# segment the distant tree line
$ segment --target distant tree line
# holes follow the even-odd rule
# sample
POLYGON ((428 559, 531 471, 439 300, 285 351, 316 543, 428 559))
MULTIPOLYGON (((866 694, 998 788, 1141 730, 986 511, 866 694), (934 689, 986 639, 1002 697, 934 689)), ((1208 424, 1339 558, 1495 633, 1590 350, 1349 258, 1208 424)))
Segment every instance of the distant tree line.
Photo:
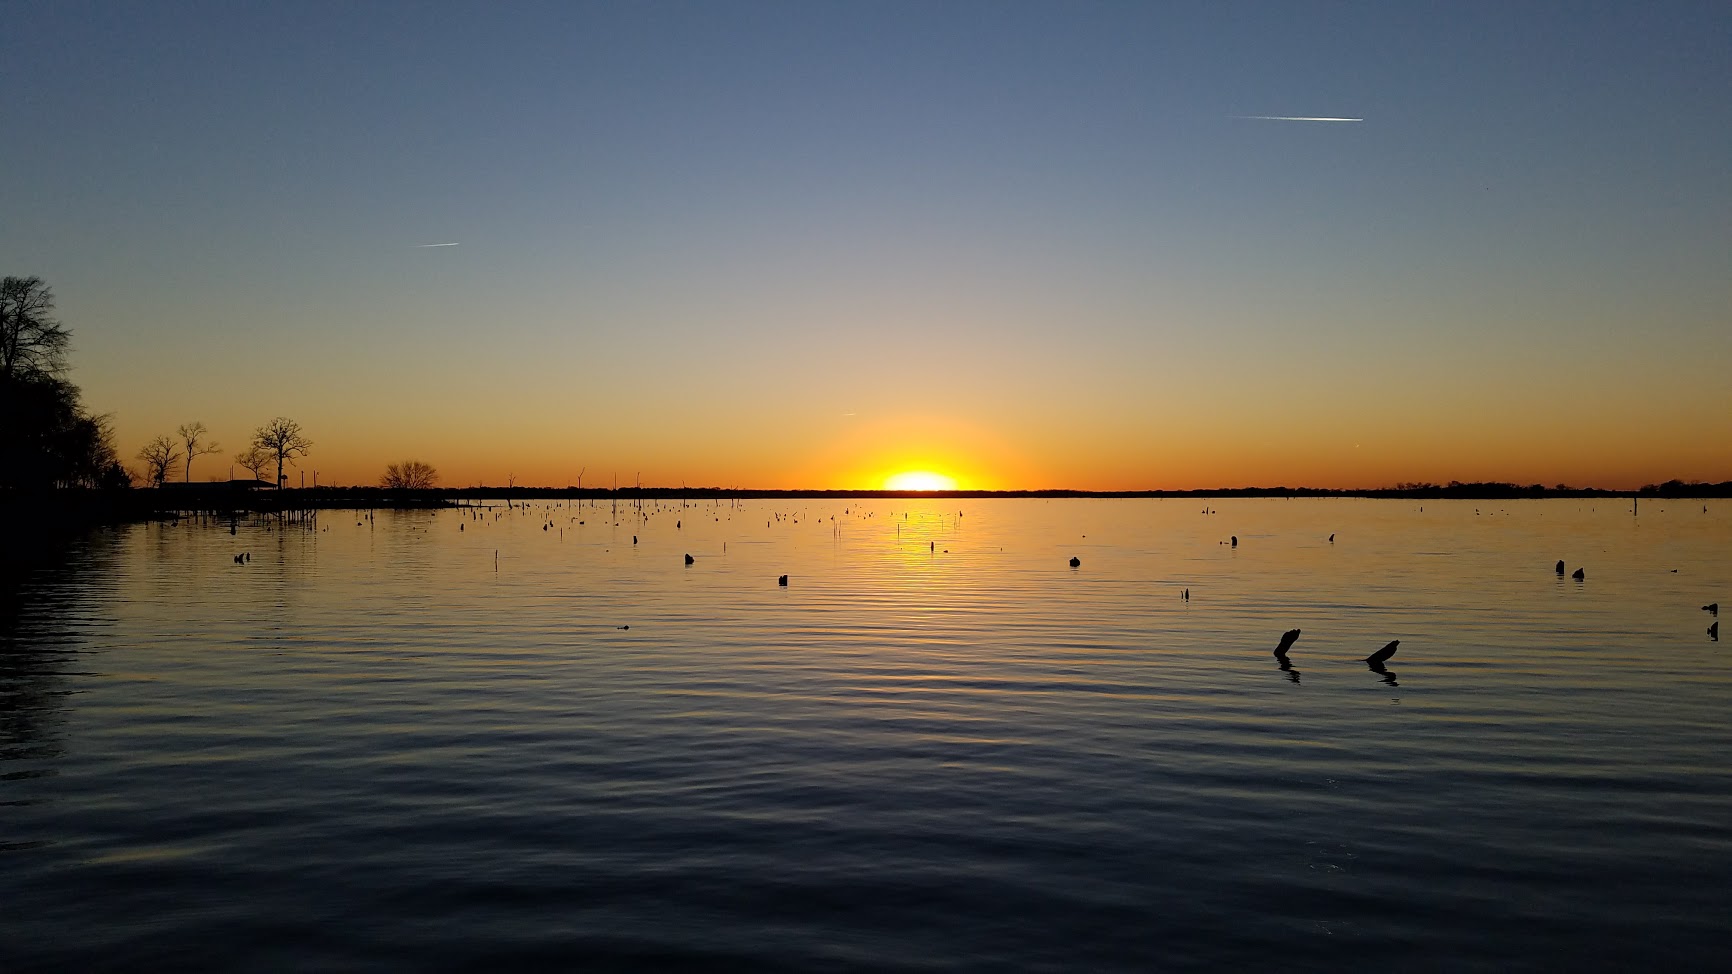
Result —
POLYGON ((1354 491, 1345 492, 1373 496, 1394 496, 1432 498, 1484 499, 1568 497, 1620 496, 1635 493, 1668 497, 1719 497, 1732 496, 1732 481, 1715 484, 1674 479, 1661 484, 1649 484, 1634 492, 1626 490, 1619 491, 1559 484, 1550 487, 1540 484, 1523 485, 1501 482, 1483 482, 1467 483, 1452 481, 1442 485, 1428 482, 1402 482, 1384 490, 1354 491))
POLYGON ((1638 493, 1645 495, 1654 495, 1662 497, 1725 497, 1732 496, 1732 481, 1710 484, 1697 480, 1683 481, 1676 478, 1659 484, 1649 484, 1642 487, 1638 493))

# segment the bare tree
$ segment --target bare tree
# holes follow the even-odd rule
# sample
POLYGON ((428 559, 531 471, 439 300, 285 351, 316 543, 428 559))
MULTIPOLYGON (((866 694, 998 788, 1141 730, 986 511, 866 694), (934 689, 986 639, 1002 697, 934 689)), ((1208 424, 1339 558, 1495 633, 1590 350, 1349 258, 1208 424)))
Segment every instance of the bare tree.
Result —
POLYGON ((381 486, 394 489, 415 490, 424 490, 434 487, 439 475, 433 466, 418 460, 407 460, 400 463, 393 463, 388 465, 380 481, 381 486))
POLYGON ((82 405, 79 389, 65 378, 70 333, 54 316, 54 295, 39 277, 0 277, 0 488, 114 488, 127 485, 127 477, 114 448, 112 430, 107 417, 92 415, 82 405))
POLYGON ((268 452, 274 458, 277 472, 276 485, 281 488, 283 481, 283 465, 309 453, 313 444, 303 433, 298 423, 285 417, 277 417, 268 424, 255 429, 253 445, 268 452))
POLYGON ((7 381, 58 377, 66 368, 65 355, 69 346, 69 332, 53 317, 54 303, 53 291, 38 277, 21 278, 9 276, 0 281, 0 381, 7 381))
POLYGON ((253 473, 255 479, 263 480, 263 473, 269 468, 273 461, 272 453, 255 445, 248 448, 235 456, 235 461, 242 467, 253 473))
POLYGON ((146 464, 148 481, 154 486, 160 486, 165 483, 168 471, 181 457, 173 441, 167 436, 159 436, 146 444, 136 456, 146 464))
POLYGON ((190 483, 191 479, 190 469, 192 461, 196 456, 213 454, 222 452, 220 445, 214 442, 206 443, 201 442, 201 438, 208 430, 201 421, 182 424, 177 430, 177 434, 184 440, 186 450, 184 479, 190 483))

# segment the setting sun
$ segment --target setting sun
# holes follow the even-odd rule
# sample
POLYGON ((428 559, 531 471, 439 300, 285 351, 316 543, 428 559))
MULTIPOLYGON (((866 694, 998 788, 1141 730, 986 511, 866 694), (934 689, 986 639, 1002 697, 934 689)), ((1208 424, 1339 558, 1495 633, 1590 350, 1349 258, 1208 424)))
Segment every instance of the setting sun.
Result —
POLYGON ((957 484, 954 478, 928 471, 908 471, 889 476, 884 483, 884 489, 902 491, 940 491, 957 489, 957 484))

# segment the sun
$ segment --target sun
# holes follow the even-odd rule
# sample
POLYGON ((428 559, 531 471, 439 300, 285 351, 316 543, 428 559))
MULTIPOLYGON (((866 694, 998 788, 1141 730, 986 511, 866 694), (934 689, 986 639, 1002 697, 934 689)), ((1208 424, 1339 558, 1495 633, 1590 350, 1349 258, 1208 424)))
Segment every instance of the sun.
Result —
POLYGON ((944 491, 958 489, 954 478, 933 472, 921 470, 901 472, 887 477, 884 483, 884 489, 895 491, 944 491))

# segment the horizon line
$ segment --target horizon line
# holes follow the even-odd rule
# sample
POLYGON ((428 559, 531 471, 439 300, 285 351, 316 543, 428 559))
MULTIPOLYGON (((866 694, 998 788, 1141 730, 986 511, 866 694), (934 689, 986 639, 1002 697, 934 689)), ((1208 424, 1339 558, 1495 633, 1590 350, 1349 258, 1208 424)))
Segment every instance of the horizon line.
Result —
MULTIPOLYGON (((1666 493, 1685 496, 1732 496, 1732 480, 1715 483, 1672 480, 1631 488, 1530 484, 1495 481, 1405 484, 1377 487, 1242 486, 1234 487, 1106 489, 1040 488, 905 490, 878 488, 794 488, 662 486, 579 487, 481 484, 407 489, 365 484, 283 487, 284 491, 425 497, 523 494, 611 497, 616 496, 676 498, 701 496, 814 497, 834 496, 898 498, 1087 497, 1127 498, 1142 497, 1237 496, 1405 497, 1444 496, 1511 498, 1543 496, 1617 496, 1666 493)), ((268 480, 169 481, 161 485, 131 488, 137 490, 274 490, 268 480)))

